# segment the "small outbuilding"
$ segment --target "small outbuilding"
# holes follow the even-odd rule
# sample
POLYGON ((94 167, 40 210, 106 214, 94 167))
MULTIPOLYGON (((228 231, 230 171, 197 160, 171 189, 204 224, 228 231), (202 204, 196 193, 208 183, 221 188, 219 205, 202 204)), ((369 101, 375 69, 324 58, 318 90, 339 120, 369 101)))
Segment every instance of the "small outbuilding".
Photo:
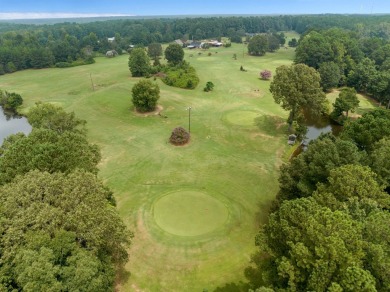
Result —
POLYGON ((289 134, 288 140, 288 144, 290 145, 294 145, 296 142, 297 136, 295 134, 291 134, 290 136, 289 134))
POLYGON ((115 57, 119 54, 114 50, 111 50, 106 52, 106 57, 110 58, 115 57))

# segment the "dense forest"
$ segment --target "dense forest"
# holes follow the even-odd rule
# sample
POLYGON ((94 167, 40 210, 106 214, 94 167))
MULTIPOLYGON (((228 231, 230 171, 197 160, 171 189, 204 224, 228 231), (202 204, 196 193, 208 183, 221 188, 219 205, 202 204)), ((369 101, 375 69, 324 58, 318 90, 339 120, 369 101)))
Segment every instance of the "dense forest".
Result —
POLYGON ((0 74, 11 73, 15 71, 31 68, 41 68, 54 66, 63 67, 84 64, 93 62, 93 57, 96 52, 104 53, 108 50, 116 49, 119 53, 127 50, 130 44, 147 46, 152 43, 166 43, 178 39, 190 39, 199 40, 207 38, 215 38, 226 37, 238 42, 247 34, 284 31, 295 31, 301 34, 309 30, 336 27, 353 31, 356 37, 360 39, 364 48, 364 39, 374 37, 387 42, 390 37, 390 31, 389 16, 385 15, 362 16, 352 15, 327 15, 313 16, 303 15, 301 16, 268 16, 234 17, 184 18, 172 19, 168 18, 154 19, 130 19, 99 21, 87 23, 62 23, 51 25, 35 25, 0 23, 0 74), (108 41, 111 37, 115 37, 115 41, 108 41))
MULTIPOLYGON (((128 19, 86 23, 65 23, 49 25, 0 24, 0 75, 30 68, 63 67, 92 63, 96 54, 104 54, 108 49, 126 53, 130 45, 141 46, 171 42, 176 39, 198 39, 228 37, 232 41, 240 42, 251 34, 296 31, 302 35, 296 45, 294 65, 278 68, 270 89, 275 98, 280 87, 276 82, 284 72, 291 90, 306 88, 313 102, 325 99, 325 92, 344 86, 353 94, 360 92, 375 98, 383 107, 365 113, 357 120, 346 120, 341 136, 323 135, 310 144, 308 150, 280 167, 279 192, 270 212, 268 220, 255 239, 258 251, 252 258, 252 264, 245 272, 251 289, 259 291, 390 291, 390 231, 389 227, 390 189, 390 113, 388 109, 390 102, 390 16, 376 16, 339 15, 295 16, 182 18, 174 19, 128 19)), ((100 156, 99 148, 86 140, 85 122, 55 106, 38 103, 27 116, 34 129, 29 136, 13 135, 6 139, 0 149, 0 215, 2 236, 0 242, 0 289, 42 291, 50 289, 61 291, 112 291, 116 272, 127 260, 127 249, 132 237, 115 210, 115 200, 111 191, 96 178, 100 156)), ((133 77, 147 75, 136 75, 131 57, 128 63, 133 77)), ((132 54, 139 52, 146 56, 144 48, 135 48, 132 54)), ((298 120, 298 115, 290 115, 291 121, 298 120)), ((303 106, 315 108, 307 103, 303 106)))

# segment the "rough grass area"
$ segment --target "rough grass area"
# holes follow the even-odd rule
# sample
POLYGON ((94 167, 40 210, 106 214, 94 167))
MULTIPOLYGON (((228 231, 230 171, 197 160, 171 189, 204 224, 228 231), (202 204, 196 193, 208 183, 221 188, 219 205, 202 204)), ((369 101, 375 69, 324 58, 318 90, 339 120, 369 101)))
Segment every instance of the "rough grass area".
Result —
POLYGON ((249 264, 251 254, 255 251, 254 238, 260 226, 266 219, 270 203, 277 193, 278 168, 287 149, 285 120, 288 114, 274 102, 269 90, 269 81, 260 80, 259 72, 265 69, 275 72, 275 67, 292 62, 294 50, 289 48, 261 57, 251 57, 246 54, 246 46, 234 44, 229 48, 212 48, 206 51, 186 50, 185 58, 197 71, 202 85, 211 80, 215 86, 213 91, 206 93, 200 85, 194 91, 166 86, 161 80, 156 80, 161 90, 159 105, 163 109, 159 115, 138 115, 131 104, 131 88, 139 79, 130 77, 127 55, 110 58, 97 58, 95 64, 71 68, 31 70, 0 76, 0 89, 20 93, 24 100, 24 112, 38 101, 55 103, 87 120, 90 140, 100 146, 103 158, 99 166, 101 179, 114 191, 122 218, 135 235, 126 270, 121 273, 118 288, 123 291, 212 291, 218 287, 239 286, 245 281, 244 270, 249 264), (183 147, 177 147, 169 143, 170 132, 176 127, 181 126, 188 129, 189 117, 188 106, 191 106, 191 142, 183 147), (239 71, 242 64, 246 72, 239 71), (237 60, 233 59, 233 54, 237 54, 237 60))

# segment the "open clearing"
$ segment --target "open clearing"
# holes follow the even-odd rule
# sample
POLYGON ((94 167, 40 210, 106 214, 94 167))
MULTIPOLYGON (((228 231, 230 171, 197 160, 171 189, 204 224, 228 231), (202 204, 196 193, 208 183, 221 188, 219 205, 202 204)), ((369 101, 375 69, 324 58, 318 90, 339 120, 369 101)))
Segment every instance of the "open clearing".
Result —
POLYGON ((285 119, 287 115, 274 101, 269 91, 269 81, 259 80, 259 71, 267 69, 275 73, 275 67, 292 62, 294 50, 281 48, 277 53, 268 53, 263 57, 251 57, 246 54, 246 46, 234 44, 231 48, 213 48, 208 51, 186 50, 186 58, 196 69, 200 78, 200 84, 194 91, 168 87, 158 80, 161 91, 160 103, 167 118, 163 118, 158 115, 140 115, 135 113, 131 103, 131 88, 139 79, 130 77, 126 55, 110 59, 97 57, 96 64, 74 68, 58 69, 28 70, 0 77, 0 88, 20 93, 25 101, 25 111, 37 101, 52 102, 62 106, 88 122, 89 139, 100 146, 103 158, 100 164, 100 176, 115 193, 120 214, 127 225, 136 235, 129 251, 130 260, 121 276, 122 282, 119 286, 122 291, 210 291, 228 284, 245 282, 243 271, 249 263, 251 253, 255 251, 254 238, 261 224, 265 221, 270 203, 277 193, 277 177, 283 154, 287 149, 285 119), (188 110, 191 105, 191 143, 182 147, 175 147, 167 142, 173 127, 182 126, 188 129, 188 110), (206 93, 202 90, 208 80, 216 84, 213 92, 206 93), (239 71, 241 64, 248 71, 244 72, 239 71), (232 59, 233 54, 237 54, 237 60, 232 59), (94 85, 93 91, 90 76, 94 85))

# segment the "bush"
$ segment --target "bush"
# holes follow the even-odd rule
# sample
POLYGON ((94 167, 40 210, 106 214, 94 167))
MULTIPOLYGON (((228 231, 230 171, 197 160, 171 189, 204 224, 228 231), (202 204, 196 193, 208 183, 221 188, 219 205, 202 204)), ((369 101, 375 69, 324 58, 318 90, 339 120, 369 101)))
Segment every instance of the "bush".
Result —
POLYGON ((175 145, 183 145, 189 142, 190 138, 190 134, 183 128, 182 127, 178 127, 173 130, 169 140, 171 141, 169 142, 175 145))
POLYGON ((264 70, 260 72, 260 75, 261 79, 265 80, 269 80, 272 76, 272 72, 268 70, 264 70))
POLYGON ((65 68, 74 67, 78 66, 91 64, 95 63, 95 61, 93 57, 89 57, 86 59, 79 59, 75 61, 69 62, 57 62, 55 65, 55 67, 60 68, 65 68))
POLYGON ((204 89, 205 92, 208 92, 213 90, 214 86, 214 84, 210 81, 209 80, 206 84, 205 88, 204 89))

